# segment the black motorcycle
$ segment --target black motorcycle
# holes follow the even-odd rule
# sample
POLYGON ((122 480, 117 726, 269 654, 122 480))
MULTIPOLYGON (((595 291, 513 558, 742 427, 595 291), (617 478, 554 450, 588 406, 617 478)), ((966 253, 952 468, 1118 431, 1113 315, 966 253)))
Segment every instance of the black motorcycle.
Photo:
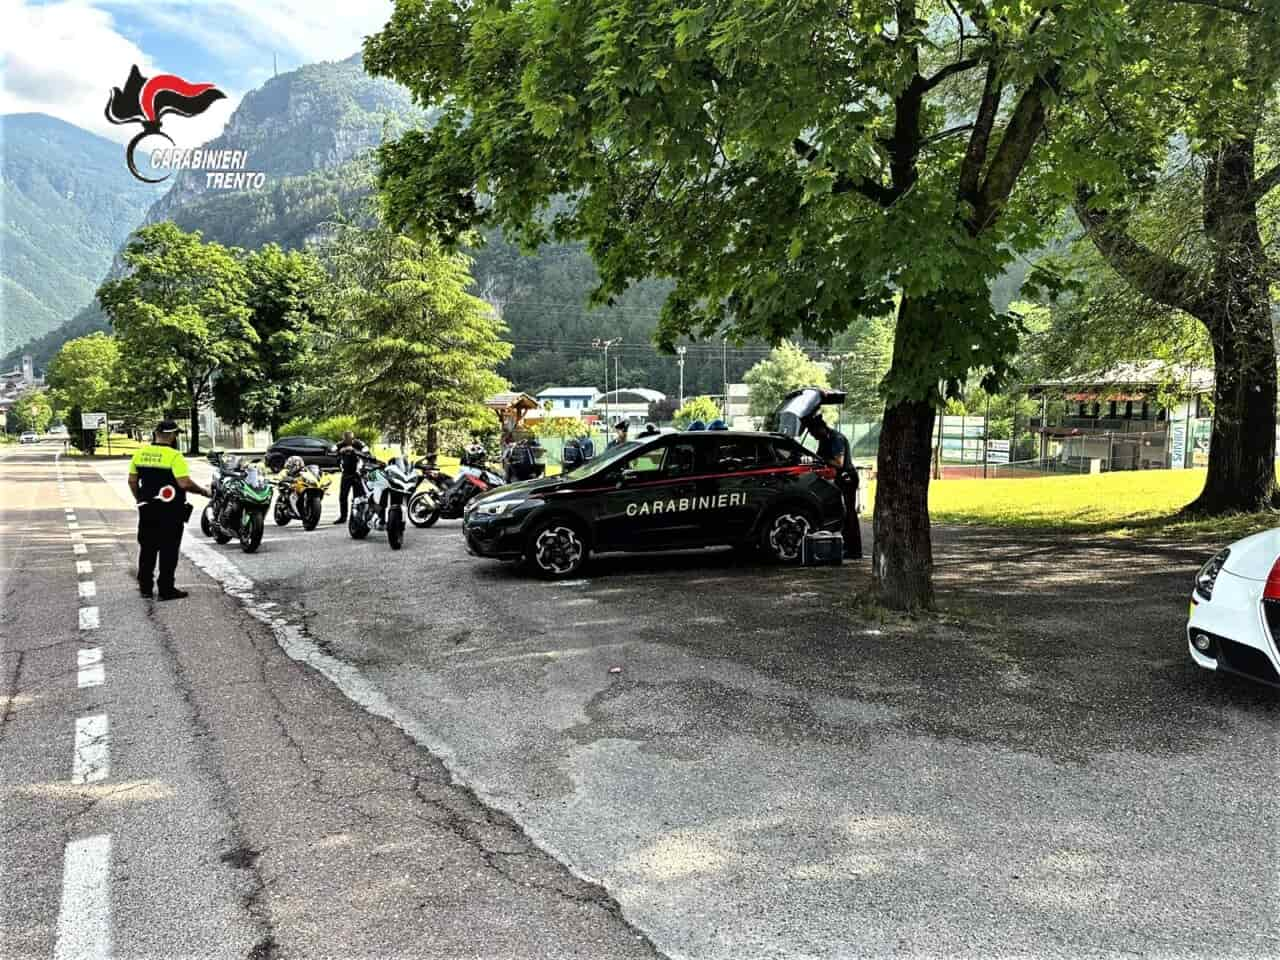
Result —
POLYGON ((504 478, 485 464, 486 455, 483 446, 475 444, 466 449, 457 475, 448 481, 442 489, 434 487, 421 490, 409 501, 409 519, 417 527, 430 527, 439 519, 461 519, 466 504, 480 494, 504 485, 504 478))

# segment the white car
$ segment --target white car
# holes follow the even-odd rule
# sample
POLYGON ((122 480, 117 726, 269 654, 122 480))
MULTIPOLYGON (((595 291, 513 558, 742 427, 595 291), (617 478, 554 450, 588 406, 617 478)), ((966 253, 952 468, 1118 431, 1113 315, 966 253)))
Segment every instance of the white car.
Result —
POLYGON ((20 443, 24 444, 29 443, 36 443, 39 439, 37 433, 30 431, 26 431, 21 434, 20 439, 20 443))
POLYGON ((1205 669, 1231 672, 1274 686, 1280 686, 1280 651, 1276 645, 1280 634, 1280 528, 1249 536, 1216 553, 1198 572, 1192 594, 1187 632, 1190 655, 1197 664, 1205 669))

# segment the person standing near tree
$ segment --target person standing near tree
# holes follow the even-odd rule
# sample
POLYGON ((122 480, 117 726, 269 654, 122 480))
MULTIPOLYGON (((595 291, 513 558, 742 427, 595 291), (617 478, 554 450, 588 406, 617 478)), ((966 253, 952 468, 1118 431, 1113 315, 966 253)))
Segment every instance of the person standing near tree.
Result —
POLYGON ((341 469, 341 480, 339 498, 340 514, 333 524, 341 524, 347 521, 349 499, 358 479, 358 467, 361 456, 367 449, 365 444, 354 436, 353 431, 346 431, 338 448, 338 453, 341 469))
POLYGON ((178 426, 173 420, 165 419, 158 424, 151 443, 138 450, 131 460, 128 483, 138 509, 138 542, 140 546, 138 572, 138 583, 141 597, 153 597, 153 587, 158 587, 159 600, 182 599, 189 594, 176 588, 174 581, 181 538, 192 507, 186 501, 187 491, 209 498, 209 492, 191 479, 186 461, 177 448, 178 426), (156 573, 157 559, 159 564, 158 577, 156 573))
POLYGON ((858 474, 853 465, 848 440, 838 431, 833 429, 819 414, 805 425, 818 442, 817 455, 825 464, 836 470, 836 481, 843 495, 845 511, 842 533, 844 542, 844 558, 849 559, 862 559, 861 529, 857 511, 858 474))

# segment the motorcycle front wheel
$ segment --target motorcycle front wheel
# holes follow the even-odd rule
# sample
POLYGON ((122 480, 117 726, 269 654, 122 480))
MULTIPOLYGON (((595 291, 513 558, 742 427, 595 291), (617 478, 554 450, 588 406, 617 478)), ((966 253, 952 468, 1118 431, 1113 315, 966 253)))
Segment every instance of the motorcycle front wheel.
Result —
POLYGON ((439 510, 430 508, 428 499, 425 494, 416 494, 410 499, 408 512, 409 520, 415 527, 422 528, 431 527, 439 518, 439 510))
POLYGON ((386 526, 388 542, 392 550, 400 550, 404 540, 405 525, 402 506, 398 504, 389 506, 386 526))
POLYGON ((368 536, 369 527, 364 516, 364 503, 352 503, 348 518, 348 531, 351 538, 361 540, 368 536))
POLYGON ((302 522, 304 530, 309 531, 314 530, 318 524, 321 516, 322 494, 318 492, 310 492, 305 497, 302 504, 303 512, 302 522))
POLYGON ((200 521, 200 526, 202 533, 205 537, 213 537, 213 529, 210 520, 211 506, 207 504, 201 512, 200 521))
POLYGON ((292 518, 290 514, 284 496, 276 501, 274 509, 274 521, 277 526, 285 526, 290 522, 292 518))
POLYGON ((264 532, 264 517, 262 513, 255 511, 249 511, 243 516, 240 531, 240 542, 243 553, 253 553, 259 548, 264 532))

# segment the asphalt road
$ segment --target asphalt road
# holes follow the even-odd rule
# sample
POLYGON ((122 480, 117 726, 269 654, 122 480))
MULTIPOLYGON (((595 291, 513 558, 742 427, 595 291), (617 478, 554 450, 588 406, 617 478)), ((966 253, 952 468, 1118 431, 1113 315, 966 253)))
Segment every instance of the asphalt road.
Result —
MULTIPOLYGON (((121 594, 120 610, 141 610, 138 624, 188 623, 145 649, 171 673, 178 727, 163 749, 209 779, 208 815, 185 856, 210 862, 208 885, 241 883, 225 923, 244 927, 239 946, 268 942, 285 955, 428 956, 503 955, 628 955, 652 948, 671 957, 1034 956, 1277 956, 1277 697, 1272 691, 1192 668, 1181 635, 1190 578, 1208 545, 1007 536, 983 531, 937 530, 938 579, 945 616, 916 620, 881 616, 865 604, 866 565, 810 571, 762 567, 723 551, 597 560, 582 580, 552 587, 464 554, 457 521, 407 533, 405 550, 393 554, 379 534, 351 542, 328 504, 320 529, 271 528, 254 556, 189 535, 180 579, 196 589, 183 613, 121 594), (465 845, 423 831, 456 821, 417 797, 424 781, 465 808, 465 845), (475 930, 471 947, 413 940, 463 917, 475 930), (221 868, 221 855, 238 849, 249 873, 221 868)), ((13 629, 6 586, 5 676, 13 717, 60 710, 12 683, 15 637, 59 648, 54 624, 73 620, 74 585, 57 567, 56 525, 13 548, 5 513, 4 571, 40 584, 42 608, 13 629)), ((130 513, 80 466, 80 484, 101 499, 121 584, 128 570, 130 513)), ((0 504, 18 480, 48 466, 0 465, 0 504)), ((98 467, 119 491, 124 466, 98 467)), ((14 734, 5 732, 5 777, 14 734)))
POLYGON ((0 452, 0 717, 0 796, 4 842, 0 850, 0 957, 174 957, 270 959, 280 957, 653 957, 652 946, 620 917, 616 903, 532 844, 519 826, 454 782, 440 762, 395 726, 347 699, 328 679, 284 654, 267 606, 249 606, 185 564, 179 571, 192 596, 181 602, 144 601, 136 595, 132 506, 88 464, 55 458, 52 448, 0 452))

